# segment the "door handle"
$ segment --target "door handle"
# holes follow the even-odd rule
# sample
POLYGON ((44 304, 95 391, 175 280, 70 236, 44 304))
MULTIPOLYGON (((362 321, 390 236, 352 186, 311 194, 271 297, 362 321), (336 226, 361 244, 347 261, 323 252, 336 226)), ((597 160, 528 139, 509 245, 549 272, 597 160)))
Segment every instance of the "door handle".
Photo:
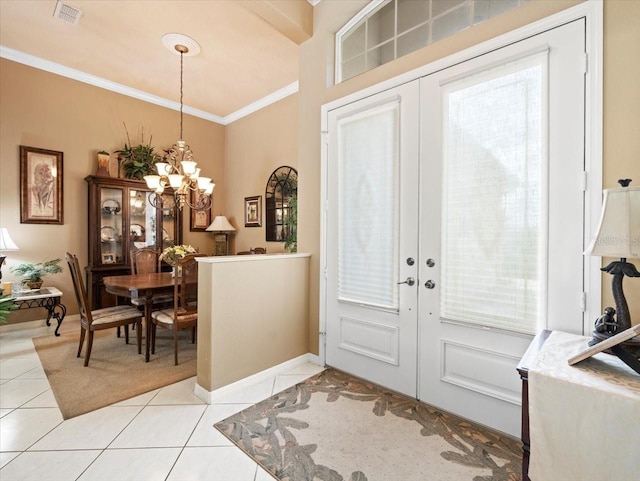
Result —
POLYGON ((398 281, 398 285, 402 284, 406 284, 410 286, 413 286, 415 283, 415 279, 412 277, 408 277, 405 281, 399 282, 398 281))

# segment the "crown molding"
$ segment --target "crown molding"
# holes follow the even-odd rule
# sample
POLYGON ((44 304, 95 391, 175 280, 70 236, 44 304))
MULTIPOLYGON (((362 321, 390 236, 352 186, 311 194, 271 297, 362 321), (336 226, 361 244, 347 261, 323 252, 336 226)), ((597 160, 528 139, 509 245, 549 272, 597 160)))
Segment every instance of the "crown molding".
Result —
POLYGON ((246 106, 224 117, 225 125, 240 119, 288 96, 298 92, 299 88, 299 82, 296 81, 253 103, 246 106))
MULTIPOLYGON (((180 111, 179 103, 136 89, 114 82, 31 55, 0 45, 0 57, 55 74, 62 76, 150 103, 173 110, 180 111)), ((241 118, 257 111, 298 91, 298 81, 297 81, 275 92, 224 117, 219 116, 202 110, 187 106, 183 106, 184 113, 216 123, 226 125, 241 118)))
POLYGON ((307 0, 309 4, 310 3, 313 6, 315 6, 321 2, 323 0, 307 0))

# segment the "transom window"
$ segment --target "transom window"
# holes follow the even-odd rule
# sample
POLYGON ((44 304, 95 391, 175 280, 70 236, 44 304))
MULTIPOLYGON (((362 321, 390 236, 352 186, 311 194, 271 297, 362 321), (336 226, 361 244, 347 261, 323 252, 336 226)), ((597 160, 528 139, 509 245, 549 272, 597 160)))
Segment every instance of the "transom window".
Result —
POLYGON ((414 51, 516 7, 531 0, 373 0, 336 34, 336 84, 414 51))

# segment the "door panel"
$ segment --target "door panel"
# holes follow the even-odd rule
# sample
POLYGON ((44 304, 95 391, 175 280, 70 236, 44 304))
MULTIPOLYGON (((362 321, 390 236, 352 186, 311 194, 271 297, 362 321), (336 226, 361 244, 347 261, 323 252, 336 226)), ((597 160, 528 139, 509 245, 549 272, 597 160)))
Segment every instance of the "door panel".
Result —
POLYGON ((417 283, 401 283, 410 277, 417 278, 417 264, 406 261, 417 256, 418 114, 418 82, 415 81, 329 112, 329 129, 327 183, 327 239, 326 364, 416 397, 417 343, 417 283))
POLYGON ((584 75, 581 64, 584 50, 584 20, 579 20, 421 79, 421 162, 420 259, 434 258, 433 268, 421 262, 419 299, 420 356, 419 399, 512 434, 519 433, 520 412, 518 378, 514 371, 533 334, 544 328, 580 333, 582 328, 583 205, 582 184, 584 165, 584 75), (432 281, 432 289, 424 287, 426 280, 432 281))

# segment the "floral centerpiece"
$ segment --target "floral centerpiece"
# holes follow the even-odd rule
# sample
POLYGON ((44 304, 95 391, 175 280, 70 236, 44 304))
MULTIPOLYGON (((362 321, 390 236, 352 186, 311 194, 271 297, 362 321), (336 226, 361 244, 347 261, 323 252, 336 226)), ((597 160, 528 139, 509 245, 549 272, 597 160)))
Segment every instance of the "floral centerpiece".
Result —
POLYGON ((163 261, 172 266, 174 266, 177 259, 183 258, 189 254, 197 253, 197 249, 190 245, 173 245, 175 246, 170 246, 164 249, 159 258, 163 261))

